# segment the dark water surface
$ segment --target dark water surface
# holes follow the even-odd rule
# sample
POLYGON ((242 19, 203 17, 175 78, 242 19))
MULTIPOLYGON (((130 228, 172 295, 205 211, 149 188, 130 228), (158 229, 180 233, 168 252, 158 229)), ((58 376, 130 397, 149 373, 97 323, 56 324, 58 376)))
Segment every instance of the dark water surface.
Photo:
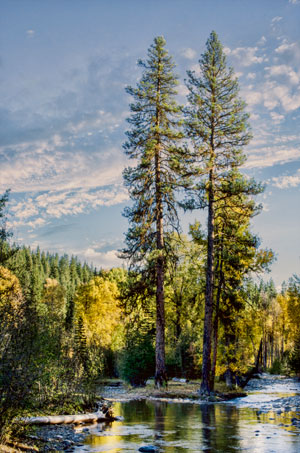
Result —
POLYGON ((259 390, 261 397, 261 406, 249 407, 252 398, 260 400, 257 389, 253 389, 253 397, 249 396, 245 404, 237 400, 236 403, 199 404, 140 400, 114 403, 114 414, 123 416, 125 420, 107 425, 100 424, 90 428, 90 434, 87 438, 84 446, 77 448, 75 452, 137 452, 141 446, 152 445, 158 447, 160 452, 229 452, 244 451, 259 453, 300 453, 300 409, 284 406, 280 407, 277 398, 282 397, 282 388, 272 388, 273 392, 266 397, 266 391, 259 390), (273 407, 265 405, 267 398, 274 403, 273 407), (281 391, 277 395, 275 390, 281 391))

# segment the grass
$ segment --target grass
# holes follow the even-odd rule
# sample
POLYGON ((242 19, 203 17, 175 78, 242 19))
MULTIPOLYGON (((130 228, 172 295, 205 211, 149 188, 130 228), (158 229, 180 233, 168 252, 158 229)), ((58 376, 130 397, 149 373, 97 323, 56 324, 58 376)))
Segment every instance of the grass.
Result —
MULTIPOLYGON (((185 383, 170 381, 168 382, 168 386, 156 389, 152 380, 146 387, 138 388, 129 388, 128 393, 129 395, 133 395, 139 397, 146 398, 150 397, 157 398, 182 399, 189 399, 193 400, 201 398, 199 394, 200 384, 200 380, 185 383)), ((233 398, 242 395, 242 389, 238 387, 229 390, 225 383, 221 382, 215 384, 215 391, 208 397, 201 397, 204 399, 210 401, 219 401, 233 398)))

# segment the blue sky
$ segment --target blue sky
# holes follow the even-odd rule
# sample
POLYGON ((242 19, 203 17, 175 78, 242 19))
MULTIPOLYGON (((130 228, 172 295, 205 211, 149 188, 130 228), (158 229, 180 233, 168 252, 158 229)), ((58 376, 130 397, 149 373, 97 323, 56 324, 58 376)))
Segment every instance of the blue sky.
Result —
MULTIPOLYGON (((246 151, 248 158, 244 171, 266 184, 266 192, 257 200, 263 203, 263 212, 253 220, 253 230, 260 235, 263 247, 271 247, 278 257, 270 275, 278 285, 295 273, 300 273, 300 83, 300 0, 58 0, 0 0, 0 193, 11 187, 9 208, 10 222, 16 241, 53 252, 73 254, 97 266, 108 267, 119 264, 115 251, 121 248, 127 224, 121 213, 128 202, 128 195, 122 185, 122 171, 127 162, 122 150, 127 124, 129 98, 124 89, 126 85, 134 85, 141 75, 135 61, 144 57, 155 36, 163 34, 176 63, 180 81, 178 101, 185 102, 186 89, 184 83, 186 69, 197 69, 197 64, 211 30, 217 31, 230 63, 239 77, 241 97, 247 102, 251 118, 253 138, 246 151)), ((198 217, 195 212, 189 219, 198 217)))

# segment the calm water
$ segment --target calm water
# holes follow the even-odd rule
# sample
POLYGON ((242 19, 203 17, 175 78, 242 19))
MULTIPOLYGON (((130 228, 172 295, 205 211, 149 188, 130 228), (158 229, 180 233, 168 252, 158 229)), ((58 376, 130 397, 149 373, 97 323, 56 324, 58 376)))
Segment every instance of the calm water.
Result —
MULTIPOLYGON (((98 425, 90 428, 90 433, 84 446, 77 448, 75 452, 137 452, 139 447, 149 445, 157 446, 160 452, 229 452, 244 451, 262 453, 280 452, 289 453, 300 453, 300 423, 295 426, 291 423, 293 417, 300 419, 300 411, 282 406, 281 410, 276 402, 281 388, 277 388, 278 393, 274 392, 274 386, 268 397, 263 389, 254 390, 248 399, 240 400, 235 403, 205 404, 177 403, 152 401, 135 401, 114 403, 114 414, 124 416, 123 422, 114 422, 109 425, 98 425), (254 398, 258 406, 249 407, 254 398), (267 405, 266 399, 274 404, 272 409, 267 405)), ((284 388, 288 389, 285 382, 284 388)))

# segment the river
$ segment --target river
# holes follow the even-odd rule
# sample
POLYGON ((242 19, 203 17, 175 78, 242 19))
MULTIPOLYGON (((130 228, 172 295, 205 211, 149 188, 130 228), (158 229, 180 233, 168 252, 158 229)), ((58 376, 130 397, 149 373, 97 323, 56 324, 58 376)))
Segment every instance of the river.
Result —
POLYGON ((89 428, 89 433, 83 446, 76 448, 75 452, 108 452, 112 453, 123 452, 137 452, 141 446, 152 446, 157 447, 157 451, 169 453, 182 452, 218 452, 222 453, 242 451, 254 453, 300 453, 300 382, 292 379, 264 375, 260 380, 255 379, 251 381, 247 389, 249 395, 244 398, 240 398, 224 403, 196 403, 186 402, 137 400, 129 401, 124 400, 119 396, 120 401, 114 403, 114 413, 123 417, 123 421, 116 421, 110 424, 99 424, 89 428))

